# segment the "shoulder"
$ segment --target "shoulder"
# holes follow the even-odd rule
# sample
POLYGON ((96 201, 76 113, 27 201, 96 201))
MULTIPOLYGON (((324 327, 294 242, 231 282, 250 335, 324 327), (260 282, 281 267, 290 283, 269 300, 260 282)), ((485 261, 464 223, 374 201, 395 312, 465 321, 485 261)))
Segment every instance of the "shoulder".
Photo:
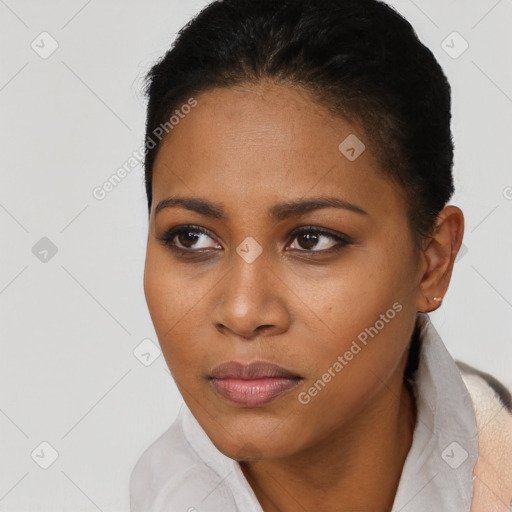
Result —
POLYGON ((467 364, 460 361, 455 361, 461 373, 466 384, 470 383, 474 389, 474 387, 485 389, 488 394, 490 392, 486 387, 490 387, 502 405, 508 412, 512 414, 512 395, 510 390, 500 381, 490 374, 482 371, 467 364), (481 387, 484 383, 488 386, 481 387))
POLYGON ((202 460, 186 440, 182 428, 179 415, 172 425, 144 451, 131 472, 129 486, 131 512, 154 512, 180 510, 184 512, 203 509, 201 501, 211 490, 215 481, 215 474, 202 460))
POLYGON ((493 376, 468 365, 457 361, 457 364, 464 382, 470 394, 475 412, 478 434, 478 445, 479 455, 474 470, 474 495, 472 512, 500 512, 509 511, 512 504, 512 395, 509 389, 493 376))

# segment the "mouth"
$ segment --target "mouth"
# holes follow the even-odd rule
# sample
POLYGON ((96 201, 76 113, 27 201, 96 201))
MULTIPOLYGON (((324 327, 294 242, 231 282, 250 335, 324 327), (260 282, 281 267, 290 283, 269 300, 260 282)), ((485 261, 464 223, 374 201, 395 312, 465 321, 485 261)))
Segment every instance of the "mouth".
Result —
POLYGON ((231 403, 243 407, 257 407, 265 405, 283 395, 298 385, 303 377, 272 363, 258 361, 248 364, 230 361, 215 368, 209 377, 209 381, 216 393, 231 403))

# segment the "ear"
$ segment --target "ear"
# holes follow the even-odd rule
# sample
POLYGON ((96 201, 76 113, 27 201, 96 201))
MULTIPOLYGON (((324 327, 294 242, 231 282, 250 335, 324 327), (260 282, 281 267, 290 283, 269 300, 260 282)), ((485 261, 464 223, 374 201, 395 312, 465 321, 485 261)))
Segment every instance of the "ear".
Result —
POLYGON ((420 256, 420 280, 416 305, 416 310, 427 313, 436 309, 440 306, 442 299, 445 295, 450 282, 455 259, 462 243, 464 228, 464 217, 462 211, 457 206, 447 206, 439 213, 432 237, 428 241, 420 256))

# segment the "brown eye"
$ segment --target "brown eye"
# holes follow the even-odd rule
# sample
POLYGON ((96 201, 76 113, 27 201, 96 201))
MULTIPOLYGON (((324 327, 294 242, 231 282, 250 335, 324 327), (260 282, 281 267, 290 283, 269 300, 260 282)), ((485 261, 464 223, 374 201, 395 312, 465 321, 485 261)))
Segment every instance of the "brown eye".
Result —
POLYGON ((296 247, 290 247, 294 250, 316 253, 325 253, 340 249, 344 246, 349 245, 351 242, 347 239, 341 236, 319 228, 302 228, 302 229, 294 231, 291 236, 293 237, 296 247))
POLYGON ((200 239, 200 236, 196 233, 190 230, 186 231, 183 231, 174 236, 182 246, 186 248, 192 248, 195 243, 200 239))
POLYGON ((297 238, 299 244, 301 248, 309 250, 313 249, 318 243, 318 242, 321 237, 315 234, 307 233, 303 233, 305 234, 300 234, 297 238))
POLYGON ((180 226, 169 230, 161 237, 159 239, 163 244, 173 249, 184 252, 200 252, 201 250, 216 249, 218 245, 204 229, 192 226, 180 226))

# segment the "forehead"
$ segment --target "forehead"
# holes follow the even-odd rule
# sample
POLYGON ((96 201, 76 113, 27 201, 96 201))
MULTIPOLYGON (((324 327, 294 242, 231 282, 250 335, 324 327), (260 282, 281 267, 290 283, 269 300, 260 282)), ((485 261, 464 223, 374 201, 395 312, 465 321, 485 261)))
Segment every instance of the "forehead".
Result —
POLYGON ((281 85, 264 84, 258 86, 219 88, 208 91, 196 96, 197 105, 176 124, 163 139, 154 165, 153 178, 153 204, 173 194, 208 197, 227 206, 226 211, 239 205, 246 207, 268 206, 272 202, 302 198, 334 195, 361 206, 372 215, 404 215, 404 206, 401 194, 394 184, 381 173, 372 151, 372 141, 366 140, 364 133, 359 127, 338 116, 334 116, 316 102, 304 90, 281 85))

